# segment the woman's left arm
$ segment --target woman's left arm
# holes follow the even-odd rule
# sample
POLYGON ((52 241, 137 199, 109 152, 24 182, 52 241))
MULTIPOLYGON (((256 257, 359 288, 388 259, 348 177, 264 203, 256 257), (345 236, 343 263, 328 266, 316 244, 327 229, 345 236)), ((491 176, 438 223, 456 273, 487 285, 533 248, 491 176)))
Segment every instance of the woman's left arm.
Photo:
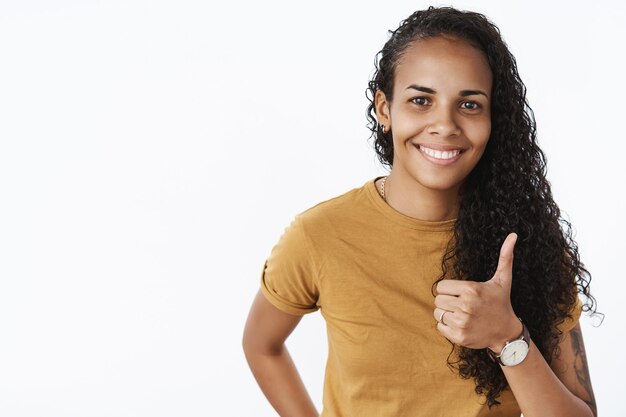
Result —
MULTIPOLYGON (((435 299, 434 318, 438 321, 437 330, 452 343, 474 349, 490 348, 493 352, 501 352, 506 340, 512 340, 522 333, 522 325, 512 308, 510 298, 513 275, 513 250, 517 236, 512 232, 502 245, 497 270, 490 280, 483 282, 452 280, 442 280, 437 285, 438 294, 435 299)), ((597 415, 580 325, 563 334, 559 344, 559 355, 548 364, 535 344, 530 340, 528 354, 522 362, 513 366, 500 365, 511 389, 525 417, 593 417, 597 415)))
POLYGON ((510 387, 525 417, 546 416, 597 416, 597 411, 588 369, 585 349, 580 324, 577 324, 572 330, 564 334, 559 344, 560 353, 549 365, 531 340, 529 353, 523 362, 515 366, 501 366, 510 387))

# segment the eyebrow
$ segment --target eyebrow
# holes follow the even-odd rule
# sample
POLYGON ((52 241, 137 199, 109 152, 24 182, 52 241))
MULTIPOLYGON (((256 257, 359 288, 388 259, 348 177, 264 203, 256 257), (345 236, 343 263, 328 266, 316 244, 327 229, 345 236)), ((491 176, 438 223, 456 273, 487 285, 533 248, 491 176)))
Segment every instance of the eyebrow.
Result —
MULTIPOLYGON (((413 84, 406 88, 409 89, 413 89, 419 91, 420 91, 431 94, 436 94, 436 90, 433 89, 428 87, 413 84)), ((487 94, 481 90, 460 90, 459 95, 463 97, 474 95, 483 95, 488 98, 487 94)))

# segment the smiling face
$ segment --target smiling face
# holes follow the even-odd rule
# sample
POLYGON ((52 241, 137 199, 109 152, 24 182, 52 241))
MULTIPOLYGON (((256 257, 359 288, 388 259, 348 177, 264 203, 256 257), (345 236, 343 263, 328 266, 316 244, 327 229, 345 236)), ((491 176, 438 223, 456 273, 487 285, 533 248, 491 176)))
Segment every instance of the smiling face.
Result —
POLYGON ((401 57, 395 71, 392 102, 388 101, 382 91, 378 90, 375 97, 377 119, 392 133, 394 149, 392 174, 431 190, 450 191, 457 193, 464 180, 476 165, 483 154, 491 132, 490 102, 492 83, 492 74, 484 53, 459 38, 438 36, 413 42, 401 57))

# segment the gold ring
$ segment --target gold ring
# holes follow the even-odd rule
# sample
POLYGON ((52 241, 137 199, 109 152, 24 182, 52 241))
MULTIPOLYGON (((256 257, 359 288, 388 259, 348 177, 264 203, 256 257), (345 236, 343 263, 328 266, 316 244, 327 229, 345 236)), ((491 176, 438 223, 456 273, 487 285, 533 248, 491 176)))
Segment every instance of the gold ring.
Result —
POLYGON ((441 314, 438 321, 445 326, 447 326, 443 320, 444 315, 449 311, 444 310, 441 314))

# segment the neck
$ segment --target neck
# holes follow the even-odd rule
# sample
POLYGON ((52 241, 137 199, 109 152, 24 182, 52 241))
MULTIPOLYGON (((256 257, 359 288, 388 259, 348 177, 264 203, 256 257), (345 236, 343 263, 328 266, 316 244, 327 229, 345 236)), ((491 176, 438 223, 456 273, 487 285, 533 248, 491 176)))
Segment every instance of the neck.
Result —
POLYGON ((455 219, 458 213, 458 200, 459 186, 446 190, 438 190, 425 187, 412 178, 406 176, 394 175, 393 168, 385 183, 385 198, 388 204, 397 211, 412 218, 428 221, 441 221, 455 219))

